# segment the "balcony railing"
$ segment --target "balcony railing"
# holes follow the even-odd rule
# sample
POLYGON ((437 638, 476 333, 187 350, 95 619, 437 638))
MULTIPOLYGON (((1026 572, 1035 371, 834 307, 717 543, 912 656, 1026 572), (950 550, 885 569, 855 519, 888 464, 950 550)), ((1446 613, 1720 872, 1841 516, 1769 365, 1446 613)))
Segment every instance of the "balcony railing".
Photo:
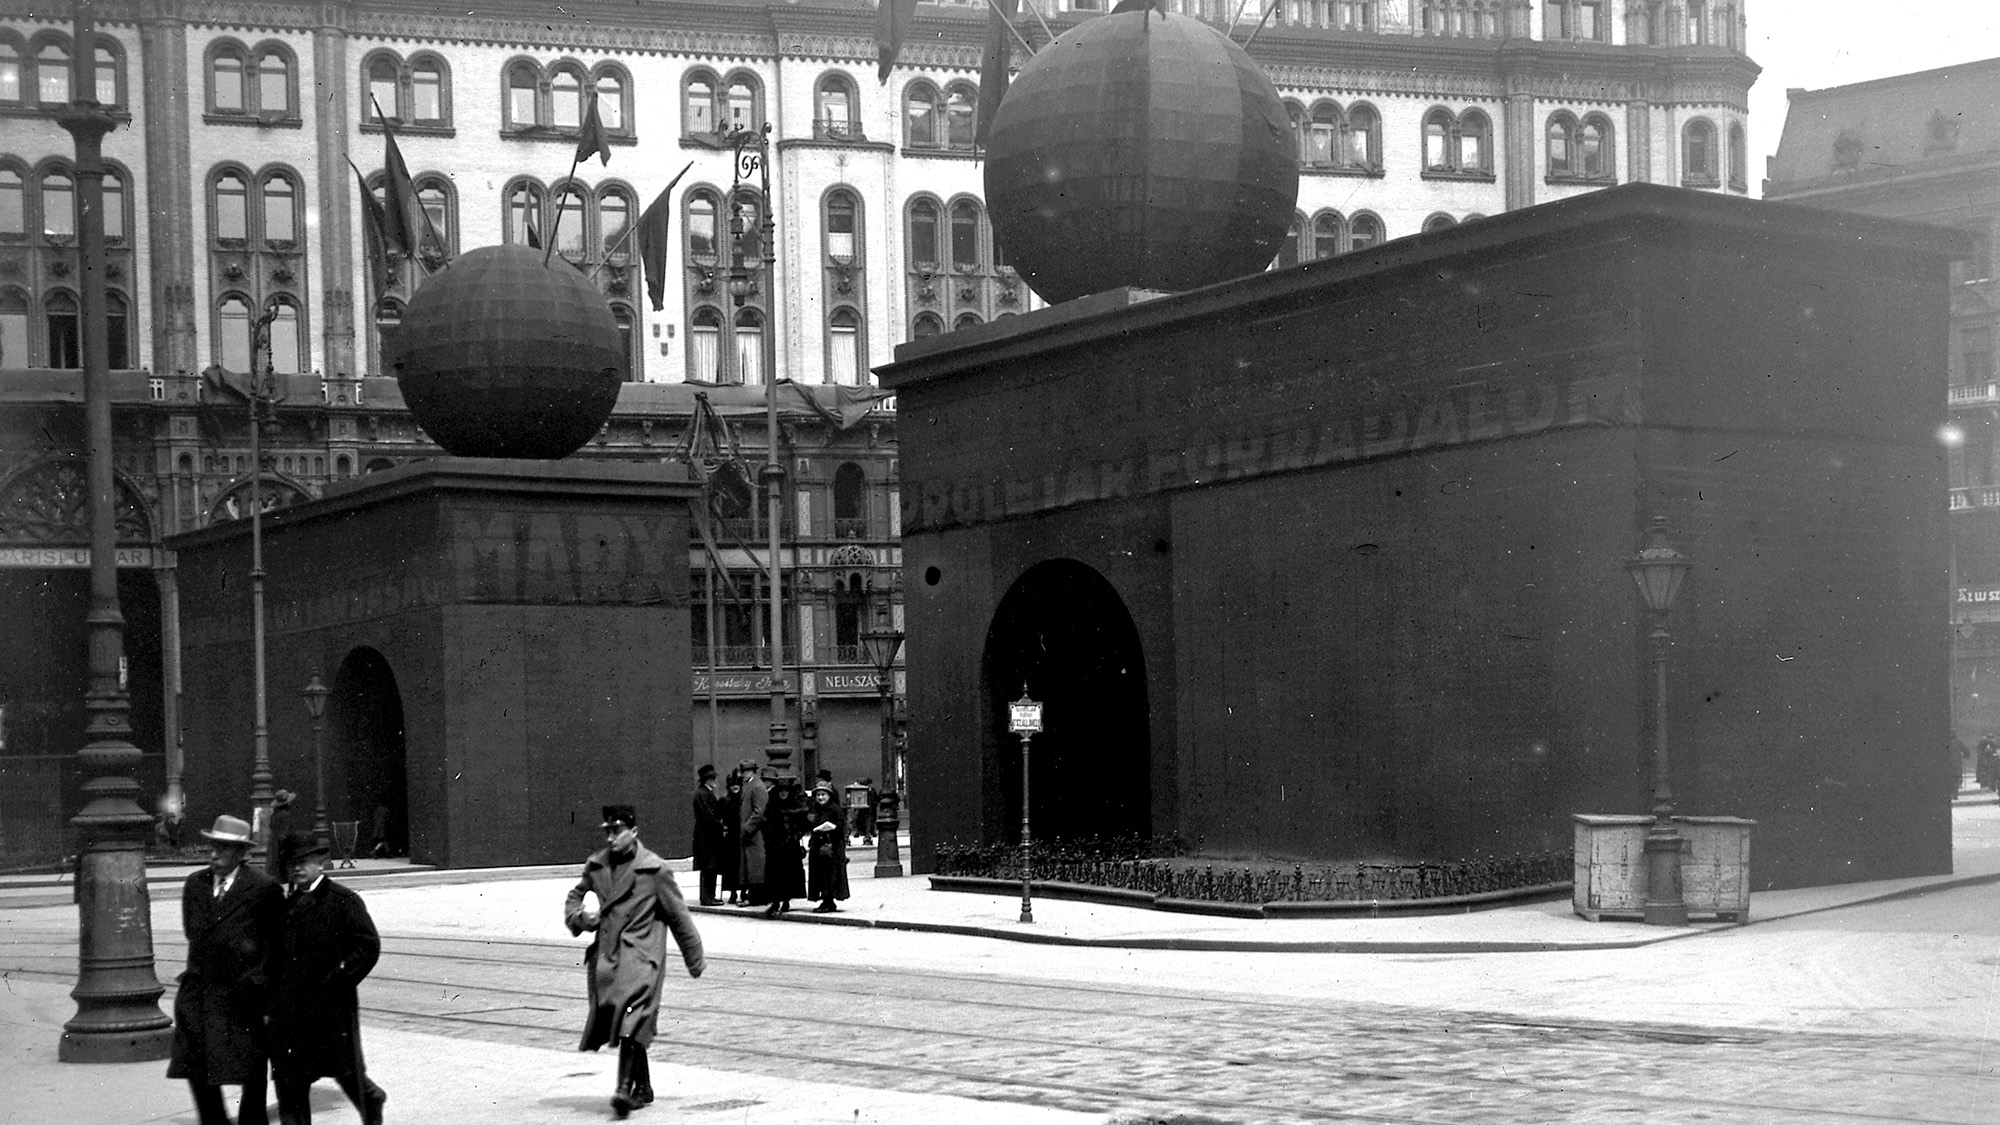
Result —
POLYGON ((834 537, 840 539, 859 539, 867 537, 868 521, 864 518, 836 518, 833 522, 833 529, 834 537))
POLYGON ((1953 511, 1980 509, 2000 509, 2000 486, 1976 486, 1949 489, 1949 509, 1953 511))
POLYGON ((1955 406, 2000 402, 2000 383, 1982 383, 1976 384, 1951 386, 1948 390, 1948 404, 1955 406))
MULTIPOLYGON (((716 646, 717 667, 742 668, 759 668, 768 667, 770 650, 768 645, 725 645, 716 646)), ((697 669, 707 668, 708 650, 706 642, 697 638, 693 645, 692 654, 693 662, 697 669)), ((788 643, 784 649, 784 657, 787 668, 796 668, 799 663, 797 647, 788 643)))

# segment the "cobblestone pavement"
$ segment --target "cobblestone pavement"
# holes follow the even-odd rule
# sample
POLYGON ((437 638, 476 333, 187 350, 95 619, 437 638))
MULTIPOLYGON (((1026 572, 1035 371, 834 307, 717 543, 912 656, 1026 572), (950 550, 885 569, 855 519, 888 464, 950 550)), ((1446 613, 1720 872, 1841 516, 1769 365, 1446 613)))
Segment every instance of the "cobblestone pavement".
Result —
MULTIPOLYGON (((1760 933, 1755 928, 1621 954, 1515 954, 1466 957, 1182 954, 1008 949, 962 957, 960 939, 853 933, 729 918, 704 919, 712 966, 702 981, 673 980, 654 1058, 742 1074, 746 1094, 765 1076, 1113 1113, 1131 1123, 1370 1121, 1407 1123, 1704 1122, 2000 1122, 1992 1035, 1971 1033, 1992 998, 1973 993, 1996 959, 1991 890, 1926 912, 1928 935, 1888 906, 1863 908, 1760 933), (1698 1009, 1651 1001, 1676 994, 1675 973, 1729 1016, 1724 990, 1783 996, 1789 976, 1802 1019, 1761 1002, 1759 1022, 1701 1018, 1698 1009), (1922 995, 1911 1016, 1885 1018, 1862 1005, 1889 1000, 1899 977, 1922 995), (1975 934, 1960 958, 1943 955, 1964 928, 1975 934)), ((499 1044, 572 1049, 581 1017, 580 943, 555 937, 416 934, 385 925, 387 955, 361 993, 369 1026, 499 1044)), ((73 914, 37 908, 0 917, 0 971, 48 980, 73 979, 73 914)), ((183 950, 175 921, 155 910, 160 977, 171 980, 183 950)), ((426 896, 449 918, 450 887, 396 892, 426 896)))

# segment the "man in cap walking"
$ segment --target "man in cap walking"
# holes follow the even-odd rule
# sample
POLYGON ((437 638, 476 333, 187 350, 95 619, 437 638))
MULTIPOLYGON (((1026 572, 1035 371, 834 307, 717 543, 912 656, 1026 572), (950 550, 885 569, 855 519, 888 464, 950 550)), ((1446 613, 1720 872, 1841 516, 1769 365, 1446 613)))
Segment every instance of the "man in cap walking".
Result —
POLYGON ((620 1048, 617 1083, 611 1105, 618 1118, 654 1100, 646 1051, 655 1034, 665 970, 666 940, 671 933, 690 976, 698 979, 705 969, 702 941, 673 875, 663 859, 640 844, 635 807, 621 804, 603 806, 604 848, 587 858, 578 884, 567 895, 564 918, 571 933, 596 932, 585 958, 589 1011, 579 1050, 594 1051, 608 1043, 620 1048), (594 893, 598 910, 585 909, 584 898, 594 893))
POLYGON ((273 968, 274 990, 272 1015, 273 1063, 282 1125, 310 1125, 310 1087, 317 1078, 333 1078, 355 1105, 365 1125, 380 1125, 387 1094, 367 1076, 360 1035, 357 985, 369 974, 381 954, 378 934, 360 894, 325 877, 326 844, 309 833, 290 833, 278 843, 280 862, 290 881, 281 942, 273 968))
POLYGON ((266 962, 277 942, 285 903, 278 883, 244 862, 253 842, 249 823, 225 814, 200 834, 210 842, 210 864, 186 878, 182 896, 183 932, 189 946, 174 1005, 175 1027, 168 1077, 185 1079, 191 1087, 200 1125, 230 1125, 220 1085, 237 1084, 243 1088, 238 1114, 240 1125, 264 1125, 267 1121, 266 962))

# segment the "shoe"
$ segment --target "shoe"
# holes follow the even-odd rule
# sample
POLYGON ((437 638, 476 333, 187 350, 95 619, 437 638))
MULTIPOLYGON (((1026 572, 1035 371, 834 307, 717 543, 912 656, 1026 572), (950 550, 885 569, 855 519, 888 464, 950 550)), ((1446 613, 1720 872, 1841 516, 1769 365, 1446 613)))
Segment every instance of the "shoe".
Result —
POLYGON ((379 1087, 373 1087, 364 1097, 364 1105, 361 1115, 363 1125, 382 1125, 384 1107, 388 1098, 387 1092, 379 1087))
POLYGON ((699 900, 699 905, 710 906, 722 905, 722 900, 714 898, 703 898, 699 900))
POLYGON ((813 913, 830 913, 837 912, 838 908, 832 901, 822 903, 814 909, 813 913))
POLYGON ((616 1089, 610 1103, 615 1117, 624 1119, 637 1104, 633 1097, 635 1063, 632 1045, 629 1041, 620 1044, 616 1089))
POLYGON ((790 912, 792 908, 791 904, 789 900, 785 900, 778 904, 780 913, 790 912))
POLYGON ((781 904, 777 903, 772 903, 764 910, 764 916, 768 918, 776 918, 781 912, 781 904))

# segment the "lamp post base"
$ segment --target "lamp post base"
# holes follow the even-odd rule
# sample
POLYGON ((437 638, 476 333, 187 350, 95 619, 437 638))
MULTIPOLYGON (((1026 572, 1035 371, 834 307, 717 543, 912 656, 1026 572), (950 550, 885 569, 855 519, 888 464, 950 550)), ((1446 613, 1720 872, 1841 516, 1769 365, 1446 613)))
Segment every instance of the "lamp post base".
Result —
POLYGON ((874 871, 875 878, 902 877, 905 873, 900 854, 898 834, 900 830, 899 819, 896 815, 878 813, 877 834, 877 859, 874 871))
POLYGON ((1664 827, 1657 825, 1648 833, 1644 846, 1648 878, 1646 897, 1642 904, 1643 920, 1647 925, 1684 926, 1688 924, 1688 910, 1684 899, 1680 867, 1683 839, 1670 823, 1664 827))

